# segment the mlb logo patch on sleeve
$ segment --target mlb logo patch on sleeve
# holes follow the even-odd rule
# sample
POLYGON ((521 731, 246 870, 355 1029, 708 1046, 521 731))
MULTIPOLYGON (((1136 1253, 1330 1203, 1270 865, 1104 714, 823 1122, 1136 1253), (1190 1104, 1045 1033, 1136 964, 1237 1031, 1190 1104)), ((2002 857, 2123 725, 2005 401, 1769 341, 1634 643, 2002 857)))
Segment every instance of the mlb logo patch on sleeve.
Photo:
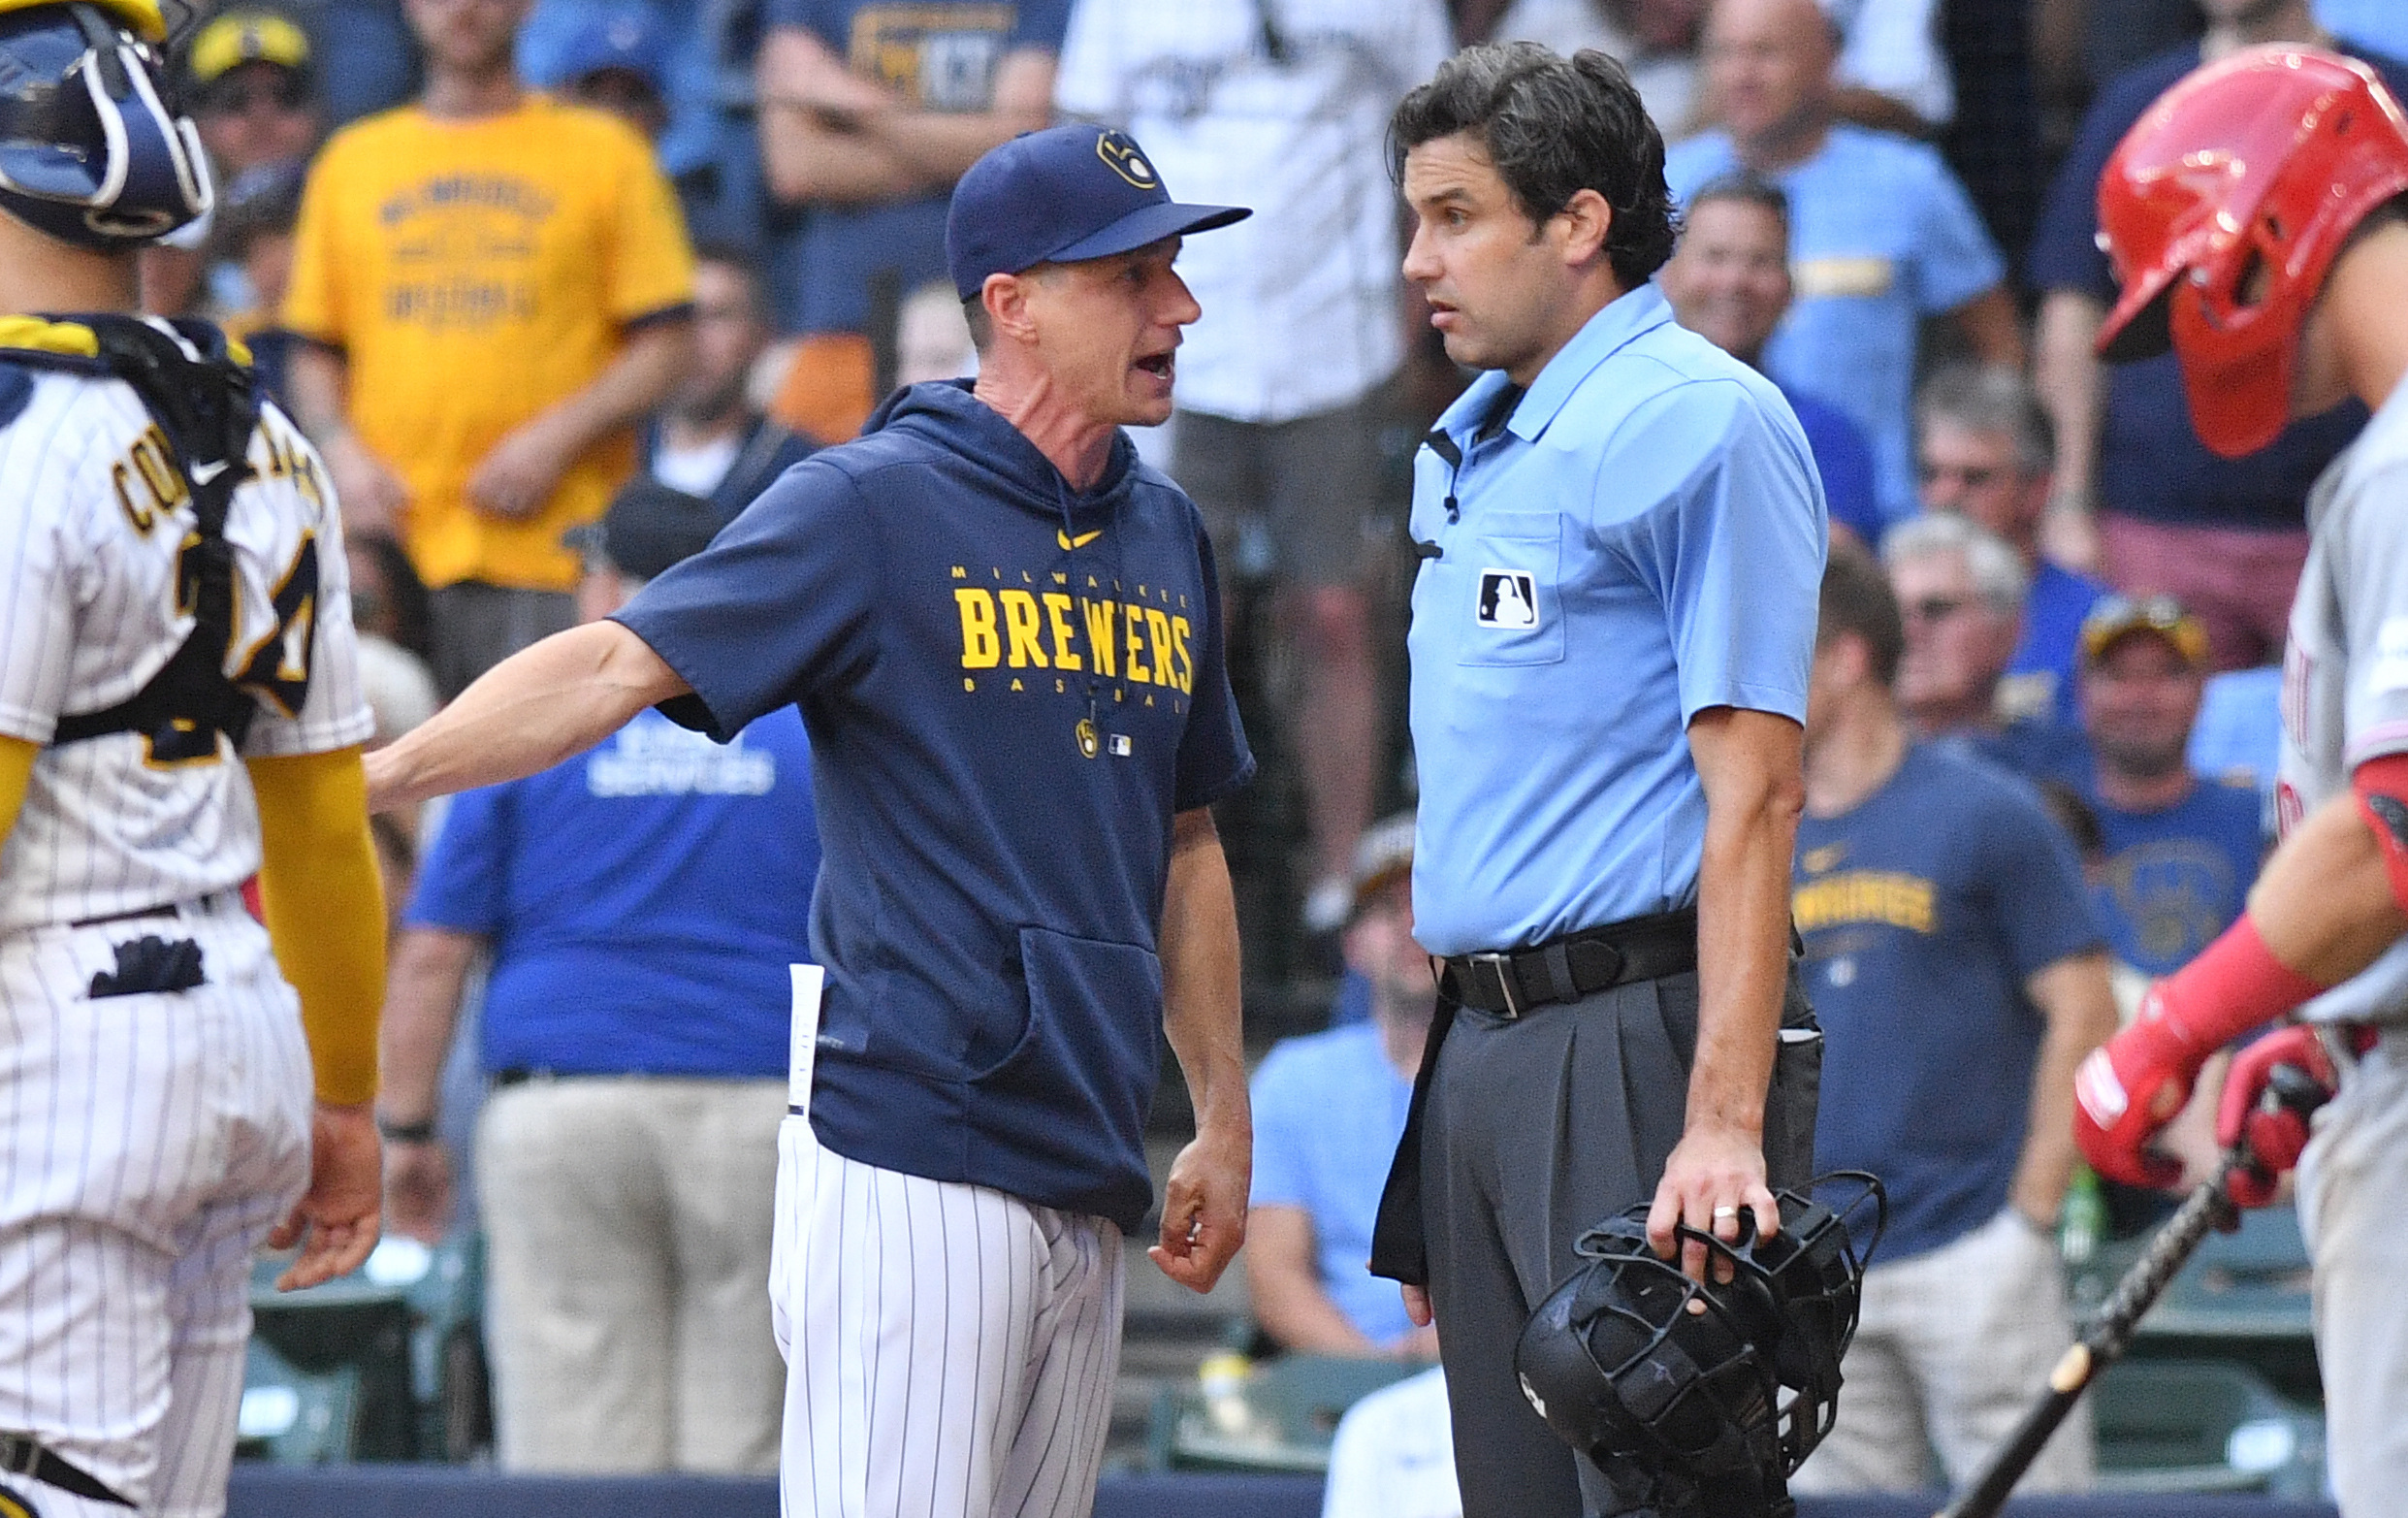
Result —
POLYGON ((1481 572, 1475 621, 1479 626, 1513 630, 1527 630, 1539 625, 1534 578, 1530 572, 1489 567, 1481 572))

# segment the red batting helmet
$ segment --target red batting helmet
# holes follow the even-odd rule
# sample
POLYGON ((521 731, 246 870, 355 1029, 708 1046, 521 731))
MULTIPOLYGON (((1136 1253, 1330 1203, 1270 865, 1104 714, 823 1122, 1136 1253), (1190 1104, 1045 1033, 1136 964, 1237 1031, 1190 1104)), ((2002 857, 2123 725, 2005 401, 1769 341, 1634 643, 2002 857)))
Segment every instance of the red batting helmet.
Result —
POLYGON ((2292 374, 2305 315, 2347 235, 2371 210, 2408 190, 2408 124, 2396 100, 2364 64, 2315 48, 2278 46, 2246 50, 2196 71, 2162 95, 2118 145, 2098 188, 2101 240, 2123 290, 2100 336, 2099 350, 2112 361, 2150 357, 2171 348, 2179 357, 2195 429, 2210 449, 2234 458, 2270 443, 2288 420, 2292 374))

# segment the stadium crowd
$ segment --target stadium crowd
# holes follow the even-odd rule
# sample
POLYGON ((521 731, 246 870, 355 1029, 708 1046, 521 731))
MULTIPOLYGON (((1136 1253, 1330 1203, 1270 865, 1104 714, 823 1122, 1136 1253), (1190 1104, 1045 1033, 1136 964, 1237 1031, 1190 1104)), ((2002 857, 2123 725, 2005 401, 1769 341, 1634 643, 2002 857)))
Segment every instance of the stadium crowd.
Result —
MULTIPOLYGON (((987 147, 1064 115, 1126 127, 1181 197, 1259 210, 1181 259, 1204 313, 1180 352, 1174 419, 1139 445, 1197 498, 1226 571, 1238 695, 1267 774, 1225 822, 1261 1030, 1294 1032, 1259 1072, 1253 1299, 1270 1341, 1314 1352, 1428 1358, 1432 1346, 1360 1265, 1430 1009, 1411 937, 1412 759, 1400 724, 1407 460, 1461 382, 1398 275, 1400 216, 1382 136, 1395 102, 1462 43, 1519 39, 1621 57, 1663 132, 1686 241, 1659 278, 1679 319, 1778 382, 1807 429, 1834 522, 1794 904, 1830 1043, 1819 1157, 1892 1174, 1907 1227, 1888 1258, 1950 1257, 2020 1298, 1963 1307, 2063 1341, 2051 1232, 2066 1190, 2071 1063, 2238 914, 2267 836, 2283 627, 2304 554, 2307 488, 2367 418, 2354 403, 2228 462, 2193 435, 2172 358, 2106 370, 2091 349, 2112 294, 2091 193, 2105 154, 2155 95, 2203 60, 2269 40, 2337 46, 2408 85, 2408 8, 2388 0, 234 0, 192 31, 180 67, 223 192, 209 224, 144 256, 146 305, 227 321, 325 455, 341 496, 379 739, 397 737, 500 658, 616 601, 704 542, 789 462, 850 436, 894 384, 967 371, 971 335, 944 271, 950 184, 987 147), (1995 1051, 1996 1082, 1935 1137, 1888 1120, 1880 1099, 1971 1036, 1995 1051), (1910 953, 1938 897, 1977 912, 1978 941, 1910 953), (1933 1147, 1981 1162, 1925 1175, 1933 1147)), ((814 869, 804 735, 789 712, 719 750, 658 721, 546 776, 380 829, 398 939, 385 1033, 392 1226, 437 1238, 474 1202, 446 1156, 489 1084, 478 1176, 493 1242, 503 1461, 527 1469, 772 1467, 777 1412, 770 1357, 724 1349, 730 1321, 762 1329, 771 1114, 786 1055, 783 978, 731 972, 808 957, 800 900, 764 901, 747 881, 814 869), (753 1121, 758 1155, 702 1137, 753 1121)), ((1899 1389, 1828 1484, 1921 1485, 1928 1471, 1872 1456, 1920 1427, 1959 1477, 2006 1395, 1967 1370, 1953 1304, 1868 1323, 1899 1389)), ((2152 1198, 2115 1196, 2122 1227, 2157 1216, 2152 1198)), ((2081 1486, 2088 1454, 2071 1449, 2050 1479, 2081 1486)))

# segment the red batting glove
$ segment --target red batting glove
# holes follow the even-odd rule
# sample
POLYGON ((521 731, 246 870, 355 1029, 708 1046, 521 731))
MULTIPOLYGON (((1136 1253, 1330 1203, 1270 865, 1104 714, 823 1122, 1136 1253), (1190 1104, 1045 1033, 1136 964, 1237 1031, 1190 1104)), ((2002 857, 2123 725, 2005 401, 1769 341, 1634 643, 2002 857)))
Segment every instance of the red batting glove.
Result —
POLYGON ((2227 1172, 2227 1193, 2238 1208, 2253 1209, 2271 1204, 2283 1175, 2295 1168, 2310 1137, 2309 1114, 2284 1103, 2261 1104, 2274 1068, 2288 1064, 2307 1075, 2329 1100, 2338 1081, 2328 1054, 2313 1028, 2293 1025, 2260 1039, 2236 1054, 2222 1093, 2217 1125, 2218 1143, 2228 1149, 2245 1141, 2253 1164, 2227 1172))
POLYGON ((2206 1058, 2230 1039, 2308 1000, 2324 988, 2281 963, 2267 949, 2252 919, 2246 914, 2189 964, 2150 988, 2136 1020, 2084 1059, 2075 1076, 2075 1138, 2089 1163, 2103 1177, 2135 1185, 2167 1188, 2179 1180, 2179 1162, 2149 1150, 2150 1140, 2181 1110, 2206 1058))
POLYGON ((2214 1045, 2198 1043, 2187 1026, 2163 1011, 2160 986, 2151 990, 2136 1021, 2089 1054, 2076 1071, 2074 1131, 2083 1155, 2101 1176, 2135 1186, 2168 1188, 2180 1179, 2180 1162, 2147 1147, 2156 1134, 2181 1109, 2214 1045))

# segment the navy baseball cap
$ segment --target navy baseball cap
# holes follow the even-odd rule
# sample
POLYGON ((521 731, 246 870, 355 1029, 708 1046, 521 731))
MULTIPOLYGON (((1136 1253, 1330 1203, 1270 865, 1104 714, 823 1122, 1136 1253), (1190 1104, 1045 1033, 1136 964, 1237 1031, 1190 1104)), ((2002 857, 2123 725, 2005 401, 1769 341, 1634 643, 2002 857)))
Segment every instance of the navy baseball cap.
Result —
POLYGON ((990 274, 1016 274, 1045 262, 1073 262, 1127 252, 1172 237, 1223 227, 1251 215, 1250 208, 1175 204, 1138 143, 1121 131, 1074 122, 1019 136, 989 150, 967 171, 952 193, 947 230, 947 263, 959 297, 965 301, 977 296, 990 274))

